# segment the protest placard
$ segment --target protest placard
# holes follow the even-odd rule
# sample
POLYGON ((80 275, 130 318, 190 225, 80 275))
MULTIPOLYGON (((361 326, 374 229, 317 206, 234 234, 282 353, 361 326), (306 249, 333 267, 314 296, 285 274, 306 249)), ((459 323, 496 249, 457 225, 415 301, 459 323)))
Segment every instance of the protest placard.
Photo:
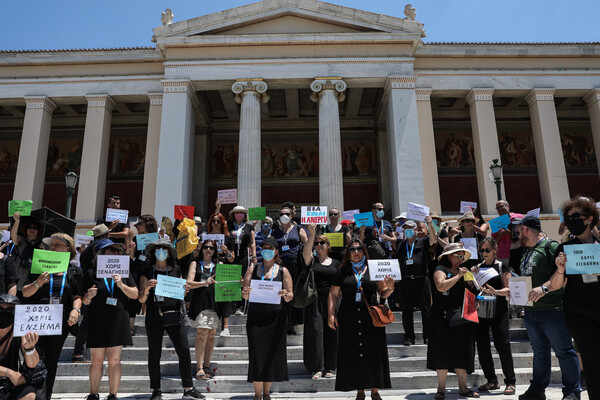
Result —
POLYGON ((63 309, 63 304, 27 304, 25 305, 15 305, 15 311, 13 336, 18 337, 24 336, 29 332, 35 332, 41 336, 62 335, 63 309))
POLYGON ((408 202, 407 213, 406 219, 410 220, 421 221, 425 222, 425 217, 429 216, 430 208, 426 206, 417 204, 416 203, 408 202))
POLYGON ((179 300, 183 300, 185 295, 185 289, 186 279, 179 278, 168 276, 169 275, 157 274, 157 284, 155 288, 155 295, 160 296, 177 299, 179 300))
POLYGON ((533 302, 528 299, 529 294, 532 289, 532 283, 531 276, 521 277, 517 277, 511 276, 509 280, 510 300, 510 305, 525 306, 533 306, 533 302))
POLYGON ((10 200, 9 203, 9 217, 13 216, 15 212, 19 212, 23 216, 30 216, 32 208, 33 202, 30 200, 10 200))
POLYGON ((600 245, 593 243, 595 244, 581 244, 564 246, 564 251, 567 258, 566 269, 566 274, 596 274, 600 273, 600 245))
POLYGON ((330 246, 333 247, 343 247, 344 245, 344 234, 342 233, 325 233, 324 236, 328 238, 330 242, 330 246))
POLYGON ((322 225, 326 225, 328 222, 328 215, 326 206, 301 206, 301 224, 304 225, 313 224, 322 225))
POLYGON ((115 220, 118 220, 120 224, 121 223, 126 224, 128 221, 128 210, 121 209, 107 208, 105 220, 109 223, 110 223, 115 220))
POLYGON ((194 206, 175 205, 174 208, 174 218, 177 219, 181 219, 186 218, 193 219, 194 217, 195 210, 194 206))
POLYGON ((97 278, 112 278, 113 274, 117 274, 124 278, 129 277, 130 257, 127 255, 97 255, 97 263, 96 274, 97 278))
POLYGON ((369 227, 370 226, 375 226, 375 223, 372 212, 368 211, 369 212, 359 213, 354 215, 355 222, 357 227, 365 226, 369 227))
POLYGON ((479 257, 478 258, 477 240, 476 238, 462 238, 461 237, 460 242, 462 242, 465 249, 469 251, 471 255, 470 259, 477 260, 479 257))
POLYGON ((2 233, 2 237, 0 241, 1 243, 8 242, 10 239, 10 231, 6 230, 3 230, 2 233))
POLYGON ((257 303, 274 304, 280 304, 282 298, 278 294, 282 289, 282 282, 278 281, 260 280, 251 280, 250 283, 251 289, 249 297, 249 302, 257 303))
POLYGON ((460 203, 460 211, 461 213, 465 213, 469 211, 472 211, 477 208, 478 202, 462 201, 460 203))
POLYGON ((432 224, 434 228, 435 232, 439 234, 439 233, 441 230, 441 228, 438 221, 436 220, 432 220, 432 224))
POLYGON ((378 260, 372 259, 368 261, 368 269, 371 281, 380 281, 384 280, 385 276, 391 276, 395 280, 401 280, 401 274, 398 259, 390 259, 378 260))
POLYGON ((542 208, 535 208, 537 209, 533 209, 529 211, 528 211, 526 215, 529 216, 534 216, 539 218, 540 213, 541 209, 542 208))
POLYGON ((75 246, 76 248, 80 248, 82 246, 87 246, 94 238, 90 236, 86 235, 76 234, 75 237, 75 246))
POLYGON ((241 280, 242 266, 240 265, 219 264, 216 269, 215 282, 216 280, 215 289, 215 302, 237 301, 241 301, 241 280))
POLYGON ((358 209, 353 209, 355 210, 351 210, 343 211, 342 216, 343 216, 343 220, 347 220, 351 222, 354 222, 355 220, 355 215, 360 213, 360 210, 358 209))
POLYGON ((266 207, 254 207, 248 209, 248 220, 265 220, 266 218, 266 207))
POLYGON ((477 290, 480 290, 480 286, 477 281, 473 273, 471 272, 466 272, 463 276, 464 281, 472 281, 474 284, 477 290))
POLYGON ((31 274, 41 274, 44 272, 54 273, 65 272, 67 271, 70 259, 70 252, 60 252, 38 249, 34 249, 32 261, 31 274))
POLYGON ((483 287, 490 279, 500 275, 499 274, 494 267, 480 267, 479 271, 475 274, 474 275, 474 276, 479 287, 483 287))
POLYGON ((219 190, 217 194, 219 200, 220 200, 221 204, 236 204, 237 202, 237 189, 227 189, 225 190, 219 190))
POLYGON ((202 241, 211 240, 215 241, 220 252, 220 247, 225 244, 224 243, 224 234, 209 234, 206 233, 202 234, 202 241))
POLYGON ((510 218, 509 214, 505 214, 503 215, 488 221, 489 225, 493 234, 497 232, 501 229, 507 229, 510 223, 510 218))
POLYGON ((136 246, 137 250, 144 251, 147 245, 160 239, 159 238, 158 232, 152 232, 154 233, 140 234, 139 234, 135 236, 136 240, 136 246))
POLYGON ((560 223, 564 223, 564 216, 562 210, 562 208, 558 208, 557 210, 559 217, 559 219, 560 223))

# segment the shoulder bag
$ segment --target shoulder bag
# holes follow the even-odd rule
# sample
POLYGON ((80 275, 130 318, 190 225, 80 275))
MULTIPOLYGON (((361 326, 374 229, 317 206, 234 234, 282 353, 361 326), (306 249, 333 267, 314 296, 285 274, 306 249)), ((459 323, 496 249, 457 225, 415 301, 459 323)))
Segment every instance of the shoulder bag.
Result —
POLYGON ((389 307, 385 305, 377 305, 371 306, 368 302, 364 293, 362 285, 360 289, 361 290, 362 296, 365 303, 373 324, 376 327, 383 327, 390 324, 395 321, 395 317, 389 307))
POLYGON ((313 303, 318 297, 316 285, 315 283, 314 272, 312 265, 308 267, 304 265, 302 254, 302 249, 300 249, 298 259, 299 260, 298 265, 302 267, 302 272, 296 281, 293 290, 294 296, 290 303, 290 305, 296 308, 303 308, 313 303))

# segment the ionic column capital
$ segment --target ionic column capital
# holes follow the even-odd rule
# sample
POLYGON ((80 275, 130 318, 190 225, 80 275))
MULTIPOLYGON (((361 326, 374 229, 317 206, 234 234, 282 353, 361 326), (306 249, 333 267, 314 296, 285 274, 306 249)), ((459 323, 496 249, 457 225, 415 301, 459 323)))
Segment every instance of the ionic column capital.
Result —
POLYGON ((393 89, 414 89, 416 84, 417 76, 389 76, 386 81, 385 88, 385 93, 388 94, 393 89))
POLYGON ((147 94, 147 98, 148 97, 150 102, 150 106, 155 106, 162 105, 163 103, 163 93, 159 92, 151 92, 147 94))
POLYGON ((529 106, 533 105, 538 101, 554 101, 554 95, 556 90, 553 88, 534 88, 526 95, 525 99, 529 106))
POLYGON ((42 109, 50 114, 56 109, 57 105, 53 102, 46 96, 25 96, 24 99, 26 103, 26 109, 42 109))
POLYGON ((415 91, 416 97, 416 101, 429 102, 432 91, 432 89, 430 88, 416 88, 415 91))
POLYGON ((492 88, 474 88, 469 91, 466 97, 467 103, 468 101, 469 106, 473 106, 476 101, 492 101, 493 97, 494 89, 492 88))
POLYGON ((85 96, 88 103, 88 108, 105 108, 109 111, 113 111, 116 105, 116 104, 109 95, 105 94, 94 94, 90 95, 85 96))
POLYGON ((345 98, 345 93, 347 86, 342 77, 316 77, 311 83, 310 87, 312 91, 310 98, 314 102, 318 102, 319 96, 324 92, 322 91, 331 90, 337 96, 338 102, 342 102, 345 98))
POLYGON ((600 88, 595 88, 585 95, 583 99, 587 104, 588 108, 599 102, 600 102, 600 88))
POLYGON ((271 97, 267 94, 268 86, 266 82, 262 79, 253 78, 255 79, 237 79, 235 83, 233 84, 231 89, 235 96, 235 102, 240 105, 244 94, 249 92, 256 93, 262 103, 267 103, 271 97))

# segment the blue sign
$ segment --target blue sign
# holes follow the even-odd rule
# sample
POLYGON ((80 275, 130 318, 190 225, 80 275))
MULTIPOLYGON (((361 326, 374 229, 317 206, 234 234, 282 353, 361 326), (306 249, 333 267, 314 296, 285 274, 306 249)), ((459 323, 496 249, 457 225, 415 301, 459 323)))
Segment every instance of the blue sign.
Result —
POLYGON ((505 214, 489 221, 489 226, 491 227, 492 233, 496 233, 497 232, 501 229, 507 229, 509 224, 510 224, 510 219, 509 214, 505 214))
POLYGON ((600 274, 600 244, 579 244, 577 245, 567 245, 563 247, 567 258, 566 269, 566 274, 600 274))
POLYGON ((140 234, 136 235, 137 249, 137 250, 144 251, 147 245, 158 240, 159 239, 158 232, 153 232, 155 233, 140 234))
POLYGON ((562 212, 562 208, 558 208, 558 212, 560 223, 564 223, 564 217, 562 212))
POLYGON ((157 274, 157 284, 155 288, 155 295, 160 296, 183 300, 185 295, 185 288, 186 280, 161 274, 157 274))
POLYGON ((375 226, 375 222, 371 211, 367 212, 361 213, 353 215, 356 223, 356 226, 360 227, 363 226, 375 226))

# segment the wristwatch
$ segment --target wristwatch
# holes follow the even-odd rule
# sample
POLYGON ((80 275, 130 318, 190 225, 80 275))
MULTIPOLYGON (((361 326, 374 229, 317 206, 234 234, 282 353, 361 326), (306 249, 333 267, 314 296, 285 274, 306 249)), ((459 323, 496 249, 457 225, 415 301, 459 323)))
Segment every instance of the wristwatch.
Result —
POLYGON ((541 288, 544 294, 550 293, 548 292, 550 291, 549 288, 543 285, 542 284, 541 288))

